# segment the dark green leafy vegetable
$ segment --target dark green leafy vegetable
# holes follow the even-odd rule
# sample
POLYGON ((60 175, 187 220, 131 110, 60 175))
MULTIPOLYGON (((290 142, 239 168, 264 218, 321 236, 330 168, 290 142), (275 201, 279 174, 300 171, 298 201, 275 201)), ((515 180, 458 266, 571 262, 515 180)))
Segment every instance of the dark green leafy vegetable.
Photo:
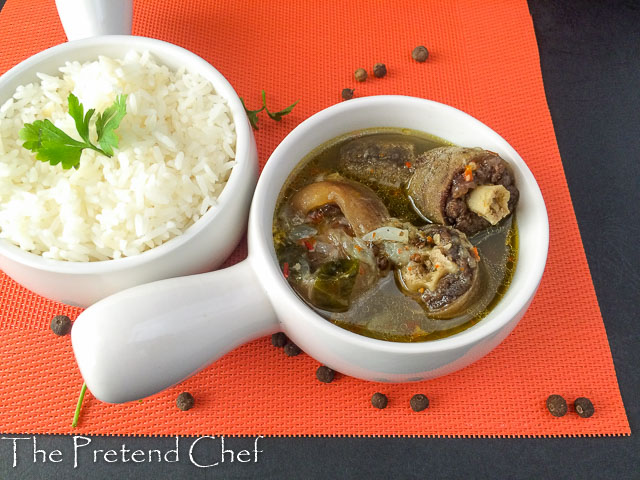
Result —
POLYGON ((359 269, 359 261, 356 259, 343 259, 324 263, 318 270, 312 293, 313 304, 325 310, 338 312, 347 310, 350 303, 350 299, 359 269))
POLYGON ((101 148, 93 144, 89 137, 90 121, 96 109, 89 109, 85 114, 83 106, 75 95, 68 94, 69 114, 74 120, 77 132, 83 141, 77 141, 58 128, 49 119, 39 120, 25 124, 19 133, 20 138, 24 140, 23 147, 37 154, 35 159, 55 165, 61 163, 64 169, 78 168, 82 151, 88 148, 109 157, 113 155, 113 149, 118 147, 118 138, 115 132, 126 113, 126 101, 127 95, 118 95, 113 105, 97 116, 96 123, 97 140, 101 148))

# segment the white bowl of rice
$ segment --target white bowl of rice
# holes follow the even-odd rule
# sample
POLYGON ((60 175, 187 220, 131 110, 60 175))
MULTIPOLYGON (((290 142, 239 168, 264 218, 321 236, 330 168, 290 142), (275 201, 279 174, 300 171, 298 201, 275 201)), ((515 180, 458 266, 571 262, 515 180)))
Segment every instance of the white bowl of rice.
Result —
POLYGON ((207 62, 187 50, 159 40, 128 36, 105 36, 64 43, 32 56, 0 77, 0 269, 27 288, 52 300, 84 307, 125 288, 165 278, 206 272, 220 265, 235 248, 246 226, 248 210, 258 171, 257 151, 253 134, 240 99, 226 79, 207 62), (22 147, 19 131, 25 123, 48 119, 72 137, 79 138, 66 101, 72 92, 86 108, 104 111, 119 94, 126 94, 127 113, 116 131, 120 142, 112 158, 84 149, 78 168, 67 169, 37 160, 34 153, 22 147))

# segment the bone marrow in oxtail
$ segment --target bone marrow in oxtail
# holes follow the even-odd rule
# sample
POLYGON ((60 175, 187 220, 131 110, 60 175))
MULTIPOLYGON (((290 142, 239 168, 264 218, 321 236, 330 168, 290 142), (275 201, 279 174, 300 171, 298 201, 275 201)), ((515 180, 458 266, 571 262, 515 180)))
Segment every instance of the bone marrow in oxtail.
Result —
POLYGON ((417 294, 419 299, 432 317, 439 318, 450 318, 465 310, 473 301, 479 289, 479 259, 477 252, 464 234, 453 228, 435 225, 429 225, 419 229, 414 241, 417 250, 408 263, 398 270, 398 274, 403 286, 412 296, 417 294))
POLYGON ((424 133, 397 129, 371 129, 332 139, 308 154, 294 170, 281 190, 274 214, 273 233, 274 249, 284 278, 296 293, 310 308, 333 324, 350 331, 382 340, 408 342, 435 340, 459 333, 481 321, 500 300, 507 290, 517 263, 517 227, 514 212, 518 194, 510 167, 495 154, 481 149, 453 147, 445 141, 424 133), (473 233, 493 224, 480 235, 469 237, 457 228, 473 233), (461 201, 461 212, 450 211, 461 201))
POLYGON ((416 168, 408 186, 408 193, 417 210, 424 216, 433 222, 453 226, 468 235, 472 235, 506 218, 514 211, 519 195, 512 169, 504 160, 495 153, 478 148, 448 147, 440 147, 425 152, 416 159, 416 168))

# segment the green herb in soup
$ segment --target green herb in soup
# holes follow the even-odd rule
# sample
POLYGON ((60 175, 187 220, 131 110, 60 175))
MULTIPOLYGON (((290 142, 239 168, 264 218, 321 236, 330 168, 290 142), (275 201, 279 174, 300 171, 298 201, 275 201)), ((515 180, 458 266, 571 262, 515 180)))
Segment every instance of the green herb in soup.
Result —
POLYGON ((330 322, 357 333, 389 341, 412 342, 446 337, 470 327, 488 314, 508 289, 517 261, 517 228, 513 213, 519 197, 511 167, 496 154, 479 148, 456 147, 438 138, 411 130, 380 128, 358 131, 330 141, 308 154, 290 176, 280 194, 274 217, 273 233, 276 252, 284 275, 301 298, 330 322))

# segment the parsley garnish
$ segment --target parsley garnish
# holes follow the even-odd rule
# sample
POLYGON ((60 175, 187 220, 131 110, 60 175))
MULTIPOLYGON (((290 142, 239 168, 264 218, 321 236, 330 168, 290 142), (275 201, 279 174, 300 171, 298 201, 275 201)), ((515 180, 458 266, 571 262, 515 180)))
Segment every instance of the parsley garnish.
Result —
POLYGON ((244 102, 243 98, 240 98, 244 108, 252 127, 256 130, 258 130, 258 115, 261 111, 265 110, 270 118, 276 121, 280 121, 282 117, 290 113, 295 106, 299 102, 297 101, 289 106, 282 110, 277 112, 270 112, 266 105, 266 95, 264 90, 261 91, 262 99, 262 107, 258 110, 248 110, 244 102))
POLYGON ((126 113, 126 101, 127 95, 118 95, 114 103, 103 112, 97 115, 95 125, 99 147, 93 144, 89 137, 89 123, 96 109, 90 109, 85 114, 83 105, 79 101, 77 97, 71 93, 68 97, 69 115, 74 119, 77 132, 83 141, 79 141, 72 138, 47 119, 25 124, 19 133, 20 138, 24 140, 23 147, 35 153, 37 160, 48 162, 52 165, 62 164, 63 169, 78 168, 82 151, 86 149, 90 149, 109 157, 113 156, 114 148, 118 147, 118 137, 115 132, 126 113))
POLYGON ((240 98, 251 125, 255 130, 259 130, 257 125, 258 121, 258 113, 265 109, 264 105, 261 109, 257 110, 248 110, 244 102, 243 98, 240 98))
POLYGON ((266 95, 264 90, 261 91, 262 97, 263 107, 267 113, 270 118, 276 121, 280 121, 283 116, 289 114, 298 102, 299 100, 282 110, 277 112, 273 113, 269 111, 266 105, 266 95))

